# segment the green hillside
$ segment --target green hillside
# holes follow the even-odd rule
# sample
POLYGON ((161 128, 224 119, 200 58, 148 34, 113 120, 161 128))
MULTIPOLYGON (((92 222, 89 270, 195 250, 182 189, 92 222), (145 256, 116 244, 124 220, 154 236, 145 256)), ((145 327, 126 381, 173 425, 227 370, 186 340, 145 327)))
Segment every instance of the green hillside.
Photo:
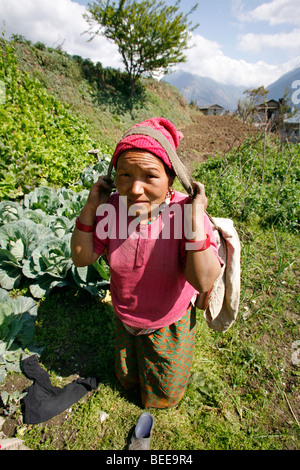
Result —
POLYGON ((104 140, 104 143, 115 144, 117 138, 121 136, 124 131, 134 123, 158 115, 163 115, 172 120, 179 126, 189 121, 191 111, 185 100, 176 88, 165 83, 161 83, 151 79, 143 79, 142 84, 145 90, 137 89, 132 105, 129 99, 129 84, 126 79, 126 75, 117 70, 109 68, 103 68, 101 63, 93 64, 91 60, 82 58, 78 56, 70 56, 59 49, 44 48, 40 45, 32 46, 22 43, 15 43, 16 52, 20 69, 29 72, 31 76, 37 78, 50 94, 64 103, 70 106, 72 110, 83 116, 88 122, 92 138, 104 140))

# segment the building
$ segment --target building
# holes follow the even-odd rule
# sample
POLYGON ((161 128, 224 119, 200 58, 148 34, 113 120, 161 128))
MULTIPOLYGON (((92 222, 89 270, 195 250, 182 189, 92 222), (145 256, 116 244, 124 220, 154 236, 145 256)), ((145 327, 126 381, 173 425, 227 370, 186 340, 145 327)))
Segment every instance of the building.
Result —
POLYGON ((300 111, 297 111, 293 116, 284 120, 284 125, 286 137, 292 142, 300 142, 300 111))
POLYGON ((219 115, 223 114, 225 110, 224 109, 223 107, 217 104, 212 104, 214 105, 203 106, 199 107, 200 111, 202 111, 204 115, 219 115))
POLYGON ((254 122, 257 123, 264 123, 266 119, 269 120, 275 117, 279 110, 280 106, 280 102, 275 100, 271 99, 258 105, 255 110, 254 115, 254 122))

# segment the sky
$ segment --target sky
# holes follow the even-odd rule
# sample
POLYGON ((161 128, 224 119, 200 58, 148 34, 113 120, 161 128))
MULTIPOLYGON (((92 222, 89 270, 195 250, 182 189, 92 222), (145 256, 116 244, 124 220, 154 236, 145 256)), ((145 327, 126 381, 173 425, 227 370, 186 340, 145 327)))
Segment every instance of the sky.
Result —
MULTIPOLYGON (((186 51, 187 61, 178 68, 197 75, 209 77, 222 83, 248 87, 268 86, 284 74, 300 65, 300 0, 198 0, 198 9, 188 18, 194 24, 199 23, 199 27, 193 32, 191 40, 192 47, 186 51)), ((51 47, 60 47, 71 55, 78 55, 96 62, 101 62, 104 67, 124 68, 116 46, 101 35, 89 42, 89 35, 85 33, 89 27, 83 16, 89 0, 0 0, 0 18, 3 33, 8 40, 13 33, 23 35, 34 43, 40 41, 51 47)), ((182 0, 180 9, 186 13, 190 11, 196 0, 182 0)), ((174 4, 176 0, 164 0, 168 4, 174 4)))

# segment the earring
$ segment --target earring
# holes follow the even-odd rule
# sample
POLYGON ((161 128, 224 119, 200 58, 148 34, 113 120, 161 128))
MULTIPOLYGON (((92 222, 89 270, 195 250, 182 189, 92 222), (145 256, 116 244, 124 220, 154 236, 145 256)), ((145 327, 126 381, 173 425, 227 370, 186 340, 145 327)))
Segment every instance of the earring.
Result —
POLYGON ((173 188, 171 187, 169 187, 166 195, 165 201, 168 205, 171 202, 174 197, 175 194, 173 188))

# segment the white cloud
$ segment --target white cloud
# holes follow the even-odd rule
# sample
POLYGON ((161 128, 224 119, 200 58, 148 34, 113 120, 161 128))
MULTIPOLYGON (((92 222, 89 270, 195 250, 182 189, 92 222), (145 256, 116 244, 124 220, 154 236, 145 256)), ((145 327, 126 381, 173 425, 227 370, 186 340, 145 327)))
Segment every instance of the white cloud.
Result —
POLYGON ((247 15, 249 21, 264 21, 268 22, 271 26, 283 24, 289 24, 300 25, 300 4, 299 0, 273 0, 270 2, 261 4, 247 15))
MULTIPOLYGON (((262 61, 258 61, 254 63, 247 62, 244 60, 239 60, 228 57, 223 52, 220 45, 216 42, 210 41, 199 35, 194 35, 192 42, 195 46, 187 51, 187 62, 180 65, 180 69, 197 75, 210 77, 215 80, 226 84, 237 85, 241 85, 247 87, 256 87, 262 85, 266 86, 297 65, 295 61, 285 63, 281 66, 272 65, 262 61)), ((297 61, 300 62, 300 56, 297 61)))
MULTIPOLYGON (((257 54, 263 52, 273 56, 278 52, 284 53, 291 60, 287 60, 279 66, 274 66, 275 74, 277 70, 282 74, 287 72, 300 64, 300 57, 299 53, 300 49, 300 0, 274 0, 264 1, 257 7, 249 10, 248 6, 250 2, 243 0, 232 0, 231 4, 233 13, 239 21, 239 26, 249 28, 249 25, 254 24, 257 31, 258 23, 263 28, 263 32, 250 32, 238 36, 237 48, 242 51, 249 52, 257 54), (297 27, 292 26, 297 25, 297 27)), ((270 71, 270 77, 272 80, 272 66, 267 66, 266 72, 263 76, 267 78, 270 71)), ((273 77, 273 82, 276 78, 277 77, 273 77)))
POLYGON ((286 33, 285 32, 272 34, 256 34, 250 33, 243 35, 239 37, 239 42, 238 46, 241 50, 258 52, 265 48, 273 48, 282 49, 288 51, 300 51, 300 29, 294 29, 293 31, 286 33))
POLYGON ((299 0, 273 0, 265 2, 251 10, 247 9, 248 1, 242 0, 232 0, 231 5, 233 13, 240 22, 245 23, 258 22, 262 21, 266 22, 271 26, 287 24, 294 25, 300 25, 300 4, 299 0))
POLYGON ((100 61, 104 66, 121 67, 122 63, 116 46, 108 41, 104 37, 98 36, 90 42, 87 42, 89 38, 88 34, 82 34, 88 29, 88 25, 82 16, 85 11, 85 7, 73 1, 69 0, 0 0, 0 17, 6 22, 4 26, 6 37, 10 37, 13 34, 19 34, 34 42, 40 41, 51 47, 56 47, 61 45, 63 50, 67 51, 70 55, 80 55, 85 58, 89 58, 95 62, 100 61))

